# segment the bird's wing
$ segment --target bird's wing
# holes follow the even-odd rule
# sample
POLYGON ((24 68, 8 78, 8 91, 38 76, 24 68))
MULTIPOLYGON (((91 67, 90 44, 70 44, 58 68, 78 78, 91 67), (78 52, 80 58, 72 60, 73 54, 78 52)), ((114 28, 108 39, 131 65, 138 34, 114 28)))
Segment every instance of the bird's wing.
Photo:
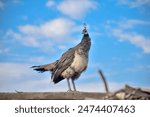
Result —
POLYGON ((61 73, 69 67, 73 61, 74 58, 75 48, 71 48, 66 52, 64 53, 56 65, 56 69, 55 67, 53 74, 52 75, 52 80, 54 81, 60 77, 61 77, 61 73))

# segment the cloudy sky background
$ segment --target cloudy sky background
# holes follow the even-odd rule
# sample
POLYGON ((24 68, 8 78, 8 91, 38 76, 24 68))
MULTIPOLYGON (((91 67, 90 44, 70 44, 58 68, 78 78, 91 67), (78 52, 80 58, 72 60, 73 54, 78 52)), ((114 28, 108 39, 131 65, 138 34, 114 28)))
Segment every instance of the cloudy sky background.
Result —
POLYGON ((65 51, 79 43, 82 38, 83 23, 86 22, 88 26, 88 30, 92 41, 92 46, 90 52, 89 63, 87 71, 82 74, 80 78, 76 82, 76 86, 79 91, 104 91, 103 83, 102 82, 97 71, 101 69, 106 77, 111 91, 113 91, 122 88, 125 84, 140 87, 150 88, 150 14, 149 10, 150 4, 150 0, 73 0, 0 0, 0 91, 2 92, 19 90, 17 91, 67 91, 68 88, 66 80, 63 81, 55 85, 50 81, 50 74, 49 72, 42 74, 38 73, 30 68, 30 66, 44 64, 52 62, 59 58, 65 51))

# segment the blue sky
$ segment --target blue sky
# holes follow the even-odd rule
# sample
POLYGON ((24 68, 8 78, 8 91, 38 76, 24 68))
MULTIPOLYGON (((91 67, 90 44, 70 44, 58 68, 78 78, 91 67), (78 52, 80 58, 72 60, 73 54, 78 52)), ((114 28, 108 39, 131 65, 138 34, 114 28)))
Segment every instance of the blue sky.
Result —
POLYGON ((86 22, 88 27, 88 31, 92 41, 92 46, 90 51, 88 68, 76 82, 76 86, 79 91, 104 91, 103 85, 97 71, 101 69, 106 77, 111 91, 113 91, 122 88, 126 84, 138 87, 150 88, 150 14, 149 10, 150 4, 150 0, 74 0, 0 0, 0 74, 0 91, 16 91, 14 90, 23 91, 66 91, 68 87, 65 80, 55 85, 49 81, 51 75, 49 72, 41 74, 31 69, 30 66, 44 64, 52 62, 59 58, 65 51, 79 43, 82 38, 83 23, 86 22))

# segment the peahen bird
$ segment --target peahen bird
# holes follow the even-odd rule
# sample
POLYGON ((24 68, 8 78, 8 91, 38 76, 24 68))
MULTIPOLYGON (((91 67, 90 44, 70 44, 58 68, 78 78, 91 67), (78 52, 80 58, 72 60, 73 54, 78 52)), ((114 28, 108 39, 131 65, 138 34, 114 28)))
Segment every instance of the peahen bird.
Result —
POLYGON ((88 63, 88 58, 89 52, 91 45, 91 40, 88 33, 86 26, 85 24, 82 32, 83 36, 81 42, 75 46, 76 47, 71 48, 62 55, 60 59, 55 61, 55 62, 49 64, 37 66, 32 66, 33 69, 42 73, 46 71, 50 71, 52 73, 51 78, 52 80, 55 84, 65 79, 67 79, 68 86, 69 90, 67 91, 76 91, 76 89, 74 81, 77 79, 78 79, 82 72, 86 70, 88 63), (74 90, 71 90, 69 79, 71 79, 73 87, 74 90))

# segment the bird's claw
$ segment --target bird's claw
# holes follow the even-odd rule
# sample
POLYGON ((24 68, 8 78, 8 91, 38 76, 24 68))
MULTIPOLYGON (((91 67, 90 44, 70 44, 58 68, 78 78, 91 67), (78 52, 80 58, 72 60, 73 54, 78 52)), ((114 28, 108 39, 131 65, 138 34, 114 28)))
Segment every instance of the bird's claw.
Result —
POLYGON ((66 92, 70 92, 68 93, 72 92, 74 92, 70 89, 66 92))
POLYGON ((74 90, 69 90, 66 92, 73 94, 79 94, 81 92, 74 90))
POLYGON ((74 90, 73 93, 75 94, 79 94, 81 92, 79 91, 74 90))

